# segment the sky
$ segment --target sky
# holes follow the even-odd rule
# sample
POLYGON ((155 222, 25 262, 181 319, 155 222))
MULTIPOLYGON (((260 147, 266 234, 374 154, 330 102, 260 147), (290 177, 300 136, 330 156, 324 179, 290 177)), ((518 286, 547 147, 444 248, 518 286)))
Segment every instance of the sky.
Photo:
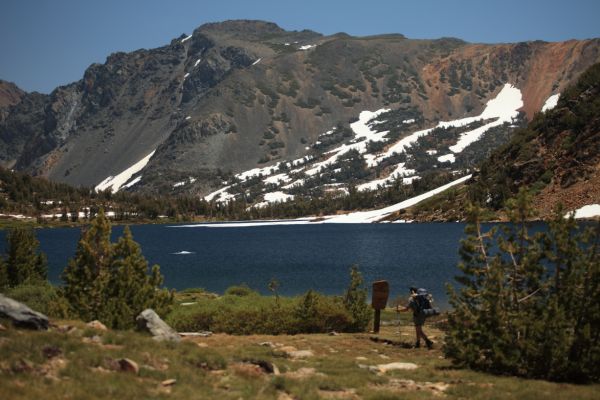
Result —
POLYGON ((166 44, 183 33, 189 33, 204 23, 235 19, 259 19, 274 22, 286 30, 310 29, 327 35, 340 32, 361 36, 385 33, 400 33, 412 38, 457 37, 471 42, 492 43, 535 40, 558 41, 600 37, 600 0, 340 0, 162 0, 2 0, 0 10, 0 79, 13 82, 26 91, 51 92, 55 87, 81 79, 86 68, 93 63, 103 63, 108 55, 114 52, 158 47, 166 44))

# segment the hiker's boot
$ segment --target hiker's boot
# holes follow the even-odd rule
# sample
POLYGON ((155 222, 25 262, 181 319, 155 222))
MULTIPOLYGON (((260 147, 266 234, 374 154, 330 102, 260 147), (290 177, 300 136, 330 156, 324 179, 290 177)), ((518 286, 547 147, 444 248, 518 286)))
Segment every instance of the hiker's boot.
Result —
POLYGON ((416 348, 420 348, 420 341, 416 341, 415 345, 413 346, 416 348))
POLYGON ((429 340, 426 340, 426 345, 429 350, 433 348, 433 341, 429 340))

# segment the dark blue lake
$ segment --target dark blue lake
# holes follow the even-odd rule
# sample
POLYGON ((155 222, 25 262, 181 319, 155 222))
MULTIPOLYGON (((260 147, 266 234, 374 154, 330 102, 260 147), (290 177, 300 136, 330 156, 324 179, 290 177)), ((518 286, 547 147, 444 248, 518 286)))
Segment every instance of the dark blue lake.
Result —
MULTIPOLYGON (((438 306, 446 306, 445 284, 452 281, 457 272, 459 240, 464 236, 462 223, 424 223, 420 224, 335 224, 241 227, 237 228, 177 227, 166 225, 131 225, 135 241, 140 242, 144 254, 151 264, 159 264, 167 287, 178 289, 198 287, 221 294, 229 286, 244 283, 263 293, 268 293, 267 284, 273 277, 280 282, 280 294, 297 296, 310 288, 326 294, 342 294, 349 281, 349 267, 357 263, 367 283, 382 279, 389 280, 392 299, 396 296, 406 297, 409 286, 425 287, 433 294, 438 306), (191 254, 173 254, 179 252, 190 252, 191 254)), ((78 228, 37 229, 37 236, 50 263, 49 278, 54 283, 59 283, 62 270, 74 253, 80 233, 78 228)), ((122 233, 122 227, 116 226, 113 230, 113 241, 122 233)), ((4 241, 5 232, 0 232, 0 240, 4 241)))

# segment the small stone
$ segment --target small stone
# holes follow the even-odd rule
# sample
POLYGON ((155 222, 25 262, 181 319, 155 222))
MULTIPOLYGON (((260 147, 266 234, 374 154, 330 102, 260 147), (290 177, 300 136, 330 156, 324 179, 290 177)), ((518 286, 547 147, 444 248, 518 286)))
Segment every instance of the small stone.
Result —
POLYGON ((265 342, 260 342, 259 345, 262 346, 273 348, 276 346, 272 343, 273 342, 267 341, 265 342))
POLYGON ((97 330, 106 331, 108 330, 106 326, 101 322, 97 320, 93 320, 95 321, 88 322, 86 325, 86 326, 97 330))
POLYGON ((170 386, 174 385, 177 381, 176 379, 168 379, 161 382, 162 387, 163 386, 170 386))
POLYGON ((1 324, 0 325, 0 331, 6 331, 7 329, 6 327, 1 324))
POLYGON ((139 372, 139 368, 138 364, 134 361, 126 358, 121 358, 123 359, 118 360, 118 363, 121 371, 128 372, 132 372, 136 374, 140 373, 139 372))
POLYGON ((205 348, 206 348, 210 346, 206 343, 204 342, 201 342, 197 343, 198 347, 205 348))
POLYGON ((339 333, 335 331, 333 331, 329 332, 329 335, 332 336, 340 336, 340 333, 339 333))
POLYGON ((294 352, 292 351, 297 351, 297 348, 292 346, 284 346, 277 349, 285 353, 294 352))
POLYGON ((412 370, 418 368, 418 365, 413 363, 397 362, 386 364, 381 364, 376 366, 372 366, 370 369, 375 372, 385 373, 389 371, 396 370, 412 370))
POLYGON ((379 357, 383 359, 390 359, 390 357, 384 354, 380 354, 379 357))
POLYGON ((214 334, 210 331, 205 331, 201 332, 178 332, 179 336, 184 337, 208 337, 213 335, 214 334))
POLYGON ((62 350, 59 348, 55 346, 45 346, 42 350, 43 355, 47 358, 50 359, 58 356, 62 354, 62 350))
POLYGON ((363 356, 359 356, 355 358, 356 360, 361 361, 366 361, 367 359, 367 358, 363 356))
POLYGON ((270 374, 279 375, 280 373, 278 367, 274 364, 268 361, 256 359, 245 359, 244 362, 257 366, 263 371, 270 374))
POLYGON ((286 352, 288 356, 294 359, 301 359, 310 357, 314 356, 314 353, 310 350, 297 350, 295 351, 286 352))
POLYGON ((12 371, 16 373, 25 373, 32 372, 34 369, 34 364, 30 361, 26 359, 20 359, 14 363, 12 367, 12 371))

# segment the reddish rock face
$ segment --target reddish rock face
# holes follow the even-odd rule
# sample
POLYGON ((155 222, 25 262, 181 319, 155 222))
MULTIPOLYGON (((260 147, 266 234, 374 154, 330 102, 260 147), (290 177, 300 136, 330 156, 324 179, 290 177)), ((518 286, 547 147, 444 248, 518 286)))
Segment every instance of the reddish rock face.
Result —
POLYGON ((12 105, 18 104, 26 93, 19 88, 13 83, 0 80, 0 108, 6 108, 12 105))

